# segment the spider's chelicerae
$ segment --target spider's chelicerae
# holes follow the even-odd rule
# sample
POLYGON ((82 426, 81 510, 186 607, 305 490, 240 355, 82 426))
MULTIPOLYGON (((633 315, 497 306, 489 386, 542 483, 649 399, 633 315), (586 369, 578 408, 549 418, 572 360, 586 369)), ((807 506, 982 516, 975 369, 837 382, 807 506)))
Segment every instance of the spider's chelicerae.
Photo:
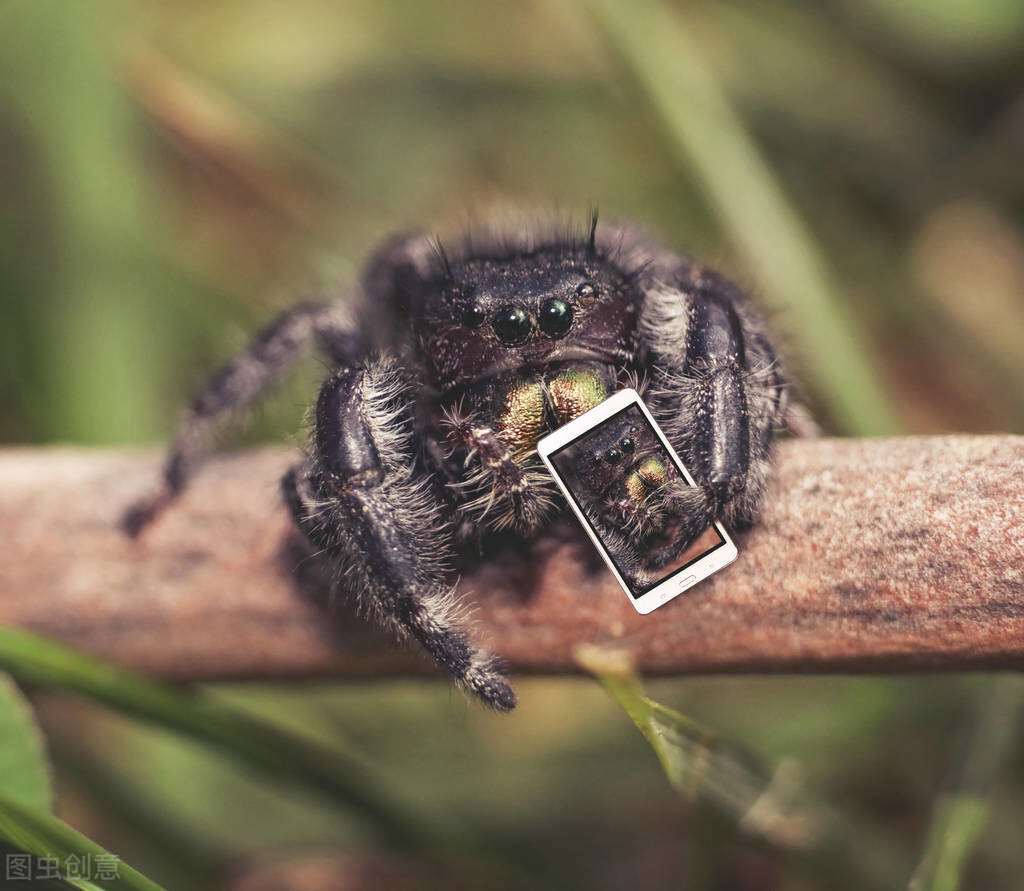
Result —
MULTIPOLYGON (((639 572, 663 565, 716 519, 733 526, 751 523, 767 481, 774 433, 785 415, 786 391, 769 333, 743 294, 720 275, 662 247, 636 226, 598 226, 595 215, 589 228, 573 233, 527 228, 511 234, 470 236, 454 251, 425 235, 402 236, 385 243, 371 260, 353 300, 296 306, 271 323, 244 354, 225 365, 196 397, 169 452, 162 492, 129 511, 125 525, 136 534, 185 486, 213 429, 279 379, 309 343, 321 347, 332 369, 316 400, 308 450, 283 481, 285 499, 302 533, 333 565, 338 588, 355 598, 395 632, 413 637, 458 682, 498 710, 513 709, 517 698, 492 658, 475 645, 456 616, 452 577, 461 556, 499 529, 534 538, 561 509, 555 488, 536 456, 538 438, 586 411, 623 386, 641 384, 647 404, 698 484, 682 498, 661 499, 657 528, 673 530, 651 547, 649 535, 620 535, 620 551, 639 572)), ((628 531, 629 498, 602 502, 609 528, 628 531)))

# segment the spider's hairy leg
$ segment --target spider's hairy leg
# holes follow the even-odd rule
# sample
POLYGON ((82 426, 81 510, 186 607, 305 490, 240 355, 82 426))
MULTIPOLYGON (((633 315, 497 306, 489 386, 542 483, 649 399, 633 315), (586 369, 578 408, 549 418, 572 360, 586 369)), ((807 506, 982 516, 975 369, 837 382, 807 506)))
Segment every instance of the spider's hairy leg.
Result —
POLYGON ((645 587, 655 579, 648 573, 645 557, 638 550, 633 540, 619 525, 608 522, 608 515, 604 507, 585 500, 581 502, 581 507, 604 546, 613 558, 620 573, 631 586, 638 588, 645 587))
POLYGON ((375 358, 362 367, 341 370, 326 381, 318 399, 312 449, 307 463, 284 478, 285 497, 301 530, 335 567, 338 587, 359 600, 382 624, 400 634, 412 637, 459 683, 498 710, 514 708, 516 696, 489 656, 475 645, 459 621, 450 585, 445 582, 450 560, 451 530, 434 480, 416 465, 416 437, 412 421, 413 390, 390 360, 375 358))
POLYGON ((689 397, 696 421, 691 448, 695 479, 708 485, 714 492, 718 516, 734 524, 752 521, 768 481, 774 436, 785 415, 787 399, 778 361, 761 322, 730 284, 716 274, 703 276, 704 287, 695 300, 687 356, 687 371, 693 382, 689 397))
POLYGON ((662 508, 664 525, 673 527, 668 541, 649 550, 643 556, 643 564, 646 569, 654 571, 668 566, 718 518, 719 504, 714 498, 712 490, 705 486, 690 486, 684 479, 676 479, 671 481, 657 493, 662 508))
POLYGON ((708 486, 723 500, 743 488, 750 461, 750 431, 746 387, 743 379, 745 370, 745 346, 738 318, 729 302, 713 298, 695 300, 690 320, 687 359, 694 408, 692 436, 692 475, 708 486))
POLYGON ((123 517, 123 526, 130 535, 137 535, 184 489, 215 433, 238 411, 249 405, 281 379, 310 345, 316 343, 334 367, 358 357, 363 351, 362 343, 346 309, 339 304, 300 304, 282 313, 260 332, 245 351, 222 366, 208 381, 195 397, 179 428, 166 458, 161 490, 130 508, 123 517))
POLYGON ((656 366, 651 394, 656 415, 672 441, 679 445, 688 470, 699 486, 671 486, 663 493, 667 509, 683 520, 676 541, 683 548, 715 519, 739 525, 751 522, 766 486, 775 431, 785 412, 784 386, 775 354, 762 325, 736 288, 716 274, 701 269, 678 288, 648 294, 649 312, 643 331, 656 366))
POLYGON ((386 323, 396 318, 404 319, 415 313, 423 296, 423 282, 440 270, 448 270, 447 261, 438 241, 424 233, 412 232, 394 236, 383 243, 367 262, 362 281, 362 287, 368 298, 367 319, 386 323), (385 315, 378 321, 377 315, 381 310, 385 315))

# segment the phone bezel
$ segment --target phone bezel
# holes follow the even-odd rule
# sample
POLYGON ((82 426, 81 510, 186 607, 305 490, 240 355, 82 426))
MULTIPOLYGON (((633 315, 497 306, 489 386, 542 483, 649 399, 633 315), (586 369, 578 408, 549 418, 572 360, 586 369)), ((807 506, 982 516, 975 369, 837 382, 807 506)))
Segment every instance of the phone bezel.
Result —
POLYGON ((638 406, 673 462, 690 485, 696 484, 635 389, 625 389, 619 391, 582 415, 539 440, 537 444, 538 454, 564 495, 572 510, 638 613, 647 614, 676 597, 735 560, 737 555, 736 546, 720 523, 713 524, 725 542, 686 568, 685 576, 673 575, 639 597, 635 597, 619 572, 607 550, 579 507, 550 459, 551 455, 611 417, 634 404, 638 406))

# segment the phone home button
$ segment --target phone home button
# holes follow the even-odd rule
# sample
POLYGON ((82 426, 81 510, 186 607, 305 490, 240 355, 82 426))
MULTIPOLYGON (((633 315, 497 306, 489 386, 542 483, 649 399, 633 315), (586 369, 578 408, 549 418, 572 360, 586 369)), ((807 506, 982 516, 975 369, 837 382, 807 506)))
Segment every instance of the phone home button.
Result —
POLYGON ((682 590, 688 587, 693 584, 696 580, 696 576, 691 575, 681 579, 678 583, 678 589, 682 590))

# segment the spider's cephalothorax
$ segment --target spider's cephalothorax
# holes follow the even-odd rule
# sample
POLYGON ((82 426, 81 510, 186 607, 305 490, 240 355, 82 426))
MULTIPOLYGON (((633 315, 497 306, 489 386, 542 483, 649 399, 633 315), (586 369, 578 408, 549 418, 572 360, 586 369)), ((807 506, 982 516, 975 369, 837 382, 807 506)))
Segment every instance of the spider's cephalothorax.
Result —
POLYGON ((285 498, 300 530, 333 565, 338 588, 360 601, 386 625, 417 640, 457 681, 498 709, 512 709, 516 697, 490 657, 475 646, 455 613, 451 576, 462 553, 496 529, 532 538, 559 510, 554 489, 536 455, 536 440, 626 386, 642 382, 645 400, 699 485, 689 488, 635 436, 630 457, 580 471, 596 494, 591 518, 606 525, 618 559, 642 572, 667 562, 715 519, 735 526, 751 522, 766 484, 773 437, 786 409, 784 383, 766 327, 740 292, 720 276, 662 248, 635 227, 597 227, 596 218, 587 233, 536 232, 468 238, 458 251, 447 252, 425 235, 391 239, 372 259, 354 300, 297 306, 273 322, 246 353, 220 370, 196 399, 168 456, 163 492, 128 512, 127 527, 135 534, 183 488, 212 430, 282 376, 307 343, 318 343, 333 368, 313 408, 313 430, 306 456, 284 479, 285 498))

